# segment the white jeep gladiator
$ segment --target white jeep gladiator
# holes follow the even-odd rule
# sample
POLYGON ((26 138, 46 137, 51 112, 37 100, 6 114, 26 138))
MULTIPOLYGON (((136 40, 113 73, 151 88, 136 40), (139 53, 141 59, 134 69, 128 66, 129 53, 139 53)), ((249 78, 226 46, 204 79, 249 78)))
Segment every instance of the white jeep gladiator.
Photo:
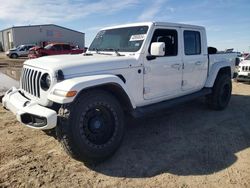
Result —
POLYGON ((159 22, 148 22, 116 26, 102 29, 97 35, 86 53, 78 55, 65 55, 45 57, 32 60, 27 60, 24 64, 20 81, 20 88, 11 88, 2 99, 3 106, 13 112, 18 120, 25 125, 32 128, 45 130, 52 129, 56 131, 57 137, 69 154, 76 159, 86 162, 96 162, 101 161, 112 155, 120 145, 125 130, 124 121, 124 115, 129 114, 138 117, 157 111, 163 110, 179 103, 194 99, 205 95, 209 107, 216 110, 223 110, 228 104, 231 96, 232 84, 231 79, 234 73, 236 53, 215 54, 211 55, 207 46, 206 32, 204 27, 190 25, 159 22))

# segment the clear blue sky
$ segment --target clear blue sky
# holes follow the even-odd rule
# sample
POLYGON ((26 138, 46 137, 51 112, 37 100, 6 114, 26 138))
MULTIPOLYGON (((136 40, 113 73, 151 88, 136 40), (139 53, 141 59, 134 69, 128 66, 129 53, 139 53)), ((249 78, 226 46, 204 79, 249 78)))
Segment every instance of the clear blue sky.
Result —
POLYGON ((120 24, 127 23, 145 21, 161 21, 185 23, 191 24, 202 25, 207 27, 208 45, 215 46, 219 49, 233 48, 240 51, 250 51, 250 0, 191 0, 187 1, 181 0, 121 0, 102 0, 100 1, 88 0, 18 0, 12 1, 0 0, 0 30, 7 27, 20 25, 41 24, 52 23, 78 30, 86 33, 86 45, 88 46, 99 29, 103 27, 120 24))

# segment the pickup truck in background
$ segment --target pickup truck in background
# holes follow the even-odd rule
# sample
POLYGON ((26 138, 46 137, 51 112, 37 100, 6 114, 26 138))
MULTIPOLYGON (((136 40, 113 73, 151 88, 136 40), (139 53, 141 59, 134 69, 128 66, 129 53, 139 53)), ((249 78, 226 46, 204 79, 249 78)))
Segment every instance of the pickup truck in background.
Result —
POLYGON ((12 58, 16 58, 15 59, 19 57, 27 57, 29 53, 29 50, 35 46, 35 44, 23 44, 25 45, 20 45, 17 47, 9 50, 5 53, 8 57, 12 58))
POLYGON ((44 47, 34 47, 30 49, 28 57, 29 57, 29 59, 37 58, 39 57, 53 55, 71 54, 80 54, 86 51, 84 50, 86 49, 80 49, 76 47, 74 47, 69 44, 63 43, 51 43, 44 47))
POLYGON ((12 111, 20 122, 29 127, 44 130, 54 129, 59 140, 67 152, 74 158, 87 162, 99 162, 111 156, 118 148, 121 143, 125 130, 124 116, 129 115, 139 117, 171 107, 180 103, 204 96, 209 108, 216 110, 222 110, 227 107, 231 97, 232 83, 237 53, 216 53, 217 49, 207 47, 207 38, 205 28, 200 26, 161 22, 144 22, 105 28, 98 33, 86 53, 77 55, 64 55, 38 58, 25 61, 20 82, 20 88, 12 88, 8 90, 2 100, 4 107, 12 111))

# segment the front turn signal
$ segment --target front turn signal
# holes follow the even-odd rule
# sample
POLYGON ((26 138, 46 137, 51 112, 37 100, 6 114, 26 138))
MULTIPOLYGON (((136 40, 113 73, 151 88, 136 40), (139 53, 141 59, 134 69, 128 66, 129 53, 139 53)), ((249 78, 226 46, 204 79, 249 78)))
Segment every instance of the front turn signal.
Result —
POLYGON ((72 97, 76 96, 77 92, 78 91, 69 91, 68 93, 67 91, 66 97, 72 97))
POLYGON ((53 94, 58 96, 65 97, 72 97, 76 96, 77 92, 78 91, 66 91, 55 89, 57 90, 54 90, 53 94))

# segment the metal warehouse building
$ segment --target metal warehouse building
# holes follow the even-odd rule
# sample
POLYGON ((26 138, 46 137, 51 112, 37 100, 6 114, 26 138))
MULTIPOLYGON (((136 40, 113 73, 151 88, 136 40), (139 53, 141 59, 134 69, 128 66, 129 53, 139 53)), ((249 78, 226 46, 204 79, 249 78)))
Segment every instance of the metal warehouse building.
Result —
POLYGON ((76 46, 77 45, 81 48, 85 47, 85 35, 84 33, 73 30, 67 28, 52 24, 48 24, 44 25, 40 25, 20 26, 16 26, 0 31, 0 50, 6 51, 12 48, 22 44, 31 44, 42 45, 43 43, 50 42, 62 42, 69 43, 76 46))

